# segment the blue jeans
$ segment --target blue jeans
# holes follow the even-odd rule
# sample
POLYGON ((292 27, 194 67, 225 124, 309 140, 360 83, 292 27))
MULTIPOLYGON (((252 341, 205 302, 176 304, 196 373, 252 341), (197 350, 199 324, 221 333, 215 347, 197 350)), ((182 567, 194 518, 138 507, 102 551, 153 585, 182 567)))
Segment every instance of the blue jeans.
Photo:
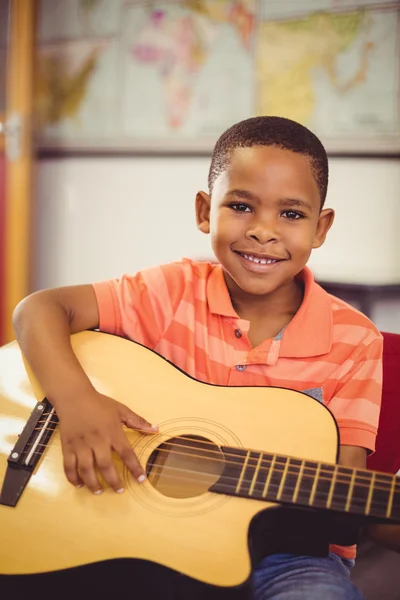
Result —
POLYGON ((344 559, 333 553, 326 557, 299 556, 288 554, 274 554, 264 559, 256 568, 253 575, 253 594, 254 600, 364 600, 362 592, 350 581, 350 570, 354 565, 354 560, 344 559))

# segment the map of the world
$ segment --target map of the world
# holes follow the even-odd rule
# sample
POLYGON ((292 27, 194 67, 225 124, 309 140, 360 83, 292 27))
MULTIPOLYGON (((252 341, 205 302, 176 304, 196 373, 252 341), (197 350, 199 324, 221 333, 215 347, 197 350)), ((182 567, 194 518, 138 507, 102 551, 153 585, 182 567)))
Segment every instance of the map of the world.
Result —
POLYGON ((318 134, 331 152, 391 153, 400 151, 400 3, 378 0, 210 0, 153 1, 137 0, 40 0, 38 33, 38 72, 35 95, 39 145, 46 147, 107 149, 111 148, 164 151, 209 151, 220 134, 233 123, 254 115, 280 115, 299 121, 318 134))

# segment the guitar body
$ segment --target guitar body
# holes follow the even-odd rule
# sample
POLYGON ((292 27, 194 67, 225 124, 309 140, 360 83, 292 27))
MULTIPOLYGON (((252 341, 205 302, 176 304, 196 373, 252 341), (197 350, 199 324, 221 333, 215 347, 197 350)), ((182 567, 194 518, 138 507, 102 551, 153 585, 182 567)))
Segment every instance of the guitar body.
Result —
MULTIPOLYGON (((56 428, 16 507, 0 506, 0 591, 9 584, 11 590, 19 582, 38 583, 47 590, 48 582, 64 586, 73 581, 72 589, 82 589, 88 580, 88 593, 98 596, 109 586, 112 593, 120 586, 134 595, 138 585, 152 597, 175 598, 242 598, 249 597, 252 562, 258 551, 252 533, 260 512, 273 531, 275 522, 290 523, 290 511, 262 501, 213 493, 207 490, 220 476, 224 457, 211 463, 206 478, 196 475, 190 453, 178 465, 176 455, 160 459, 153 452, 169 439, 202 437, 218 452, 221 446, 258 449, 305 459, 336 463, 338 450, 337 426, 330 412, 318 402, 302 394, 278 388, 219 387, 200 383, 184 374, 156 354, 137 344, 109 335, 86 331, 71 337, 74 351, 97 390, 118 400, 160 427, 160 433, 153 436, 126 430, 127 436, 143 466, 156 462, 145 483, 138 484, 116 456, 116 461, 126 492, 120 495, 107 488, 99 497, 84 488, 76 489, 67 482, 63 470, 60 437, 56 428), (183 484, 178 475, 181 469, 195 475, 183 484), (129 576, 122 586, 122 573, 129 576), (165 591, 154 591, 161 585, 165 591), (167 477, 174 469, 174 477, 167 477)), ((0 349, 0 488, 5 476, 8 457, 36 402, 43 400, 43 393, 29 369, 27 374, 18 345, 13 343, 0 349)))

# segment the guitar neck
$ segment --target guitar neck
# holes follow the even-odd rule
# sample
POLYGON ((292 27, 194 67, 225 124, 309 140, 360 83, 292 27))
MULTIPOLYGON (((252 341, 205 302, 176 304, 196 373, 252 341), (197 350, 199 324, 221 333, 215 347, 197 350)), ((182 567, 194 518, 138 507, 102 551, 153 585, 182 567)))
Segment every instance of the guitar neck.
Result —
POLYGON ((211 487, 210 491, 268 501, 321 509, 328 509, 340 512, 400 522, 400 478, 388 474, 330 464, 316 462, 251 450, 223 447, 226 464, 220 479, 211 487))

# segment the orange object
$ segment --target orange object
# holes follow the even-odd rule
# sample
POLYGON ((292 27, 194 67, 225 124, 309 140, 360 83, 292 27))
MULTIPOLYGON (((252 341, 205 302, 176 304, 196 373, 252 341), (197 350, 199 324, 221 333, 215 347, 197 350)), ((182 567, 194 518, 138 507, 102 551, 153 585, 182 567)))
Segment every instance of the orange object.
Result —
POLYGON ((196 379, 217 385, 280 386, 308 393, 324 402, 334 414, 340 428, 341 444, 360 446, 374 451, 381 399, 382 369, 382 336, 366 317, 342 301, 327 294, 314 280, 310 270, 306 267, 301 274, 305 287, 304 300, 297 314, 279 335, 252 349, 247 333, 251 323, 238 317, 232 305, 220 265, 185 260, 181 262, 144 270, 135 275, 94 285, 99 307, 100 330, 132 339, 154 350, 196 379))

